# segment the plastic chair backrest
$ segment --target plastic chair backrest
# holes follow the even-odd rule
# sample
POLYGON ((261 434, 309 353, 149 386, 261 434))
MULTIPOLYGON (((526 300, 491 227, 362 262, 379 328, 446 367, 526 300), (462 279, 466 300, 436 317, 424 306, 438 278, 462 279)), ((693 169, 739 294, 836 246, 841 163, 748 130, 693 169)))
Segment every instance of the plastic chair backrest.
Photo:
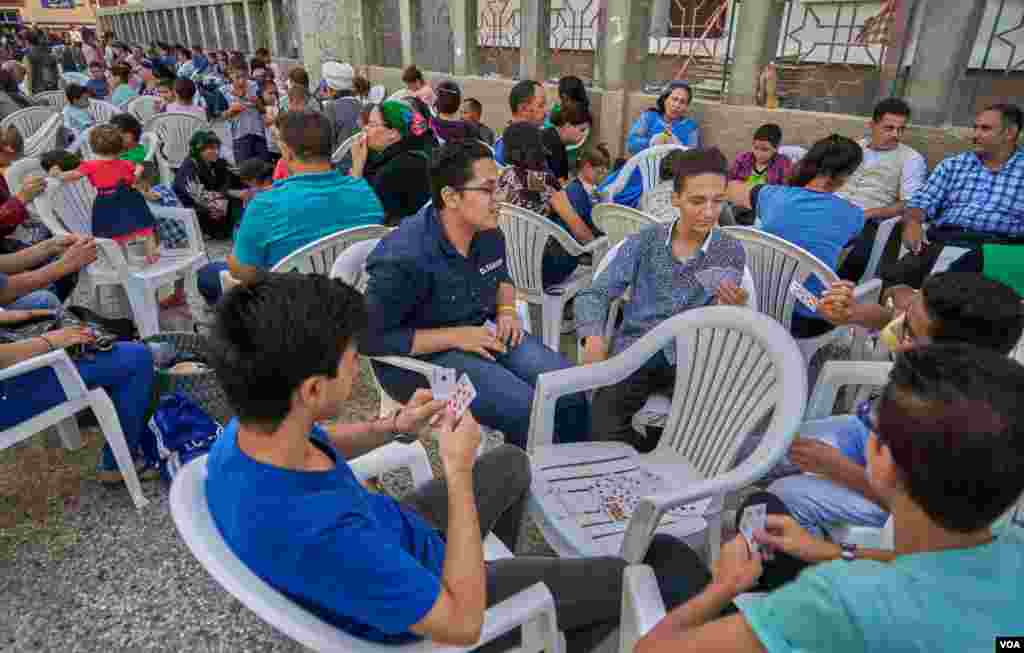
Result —
POLYGON ((798 163, 806 155, 808 150, 802 146, 790 145, 784 145, 779 148, 779 154, 787 157, 794 164, 798 163))
POLYGON ((77 181, 60 183, 53 191, 53 208, 58 217, 70 232, 79 234, 92 235, 93 230, 92 219, 92 208, 97 194, 95 188, 86 178, 77 181))
MULTIPOLYGON (((683 314, 692 324, 676 337, 676 379, 673 402, 658 448, 675 451, 683 455, 705 479, 718 475, 732 467, 737 453, 751 430, 774 409, 779 413, 777 404, 799 403, 798 411, 802 416, 807 386, 805 363, 788 331, 766 316, 734 307, 713 307, 683 314), (744 312, 741 319, 722 319, 723 308, 734 318, 737 311, 744 312)), ((774 449, 774 443, 763 441, 751 456, 763 455, 774 449)), ((772 438, 789 437, 793 434, 769 429, 772 438)))
POLYGON ((111 118, 123 112, 121 108, 109 102, 98 100, 90 100, 90 105, 89 112, 98 123, 104 123, 109 122, 111 118))
POLYGON ((57 111, 61 111, 67 103, 67 97, 65 91, 46 91, 33 95, 32 98, 35 102, 52 107, 57 111))
POLYGON ((140 143, 146 148, 146 155, 144 161, 154 161, 160 144, 159 137, 153 133, 143 133, 140 139, 140 143))
POLYGON ((43 170, 39 159, 35 157, 24 157, 12 163, 5 173, 5 178, 7 182, 10 193, 13 195, 20 191, 26 177, 30 175, 45 177, 47 172, 43 170))
POLYGON ((75 72, 62 72, 62 77, 66 84, 75 84, 84 86, 88 83, 89 79, 87 74, 75 72))
POLYGON ((313 274, 328 275, 339 255, 355 243, 370 239, 380 239, 389 233, 391 228, 380 225, 369 225, 342 230, 308 244, 284 258, 272 267, 271 272, 298 272, 304 274, 313 274))
POLYGON ((144 126, 144 131, 155 133, 159 139, 161 146, 160 151, 161 155, 172 168, 180 167, 189 154, 189 143, 192 137, 197 131, 210 129, 209 124, 204 120, 192 114, 175 112, 157 114, 148 120, 144 126))
POLYGON ((661 160, 671 152, 676 150, 685 151, 690 148, 680 145, 670 144, 649 147, 630 158, 623 167, 615 181, 606 190, 609 197, 613 197, 624 188, 632 176, 635 170, 640 169, 642 181, 642 192, 646 192, 654 188, 660 179, 659 172, 661 160))
POLYGON ((612 203, 602 203, 593 207, 592 216, 595 224, 607 237, 610 245, 615 246, 629 236, 640 231, 647 226, 658 224, 658 222, 653 216, 629 207, 612 203))
POLYGON ((228 592, 267 623, 294 640, 315 651, 349 651, 365 653, 381 653, 383 646, 355 638, 322 620, 276 590, 256 575, 237 557, 224 540, 210 512, 205 489, 207 474, 207 455, 193 460, 177 472, 171 487, 169 500, 172 517, 179 534, 191 552, 213 578, 228 592))
POLYGON ((329 277, 333 279, 340 279, 347 284, 355 288, 360 294, 365 294, 368 281, 368 276, 366 272, 366 260, 382 239, 376 238, 359 242, 352 245, 339 255, 331 269, 329 277))
POLYGON ((44 124, 54 116, 56 110, 51 106, 33 106, 18 110, 10 114, 0 122, 0 128, 14 127, 26 141, 36 134, 44 124))
POLYGON ((93 150, 89 139, 92 131, 100 124, 97 124, 89 127, 80 134, 78 141, 78 152, 83 160, 90 160, 95 158, 95 154, 93 150))
POLYGON ((538 295, 543 293, 542 266, 544 250, 549 239, 554 238, 571 254, 580 250, 580 246, 567 231, 545 217, 518 206, 502 203, 499 209, 499 226, 504 235, 506 243, 506 262, 515 287, 519 290, 538 295))
POLYGON ((141 96, 131 100, 124 105, 124 110, 135 116, 141 123, 145 124, 149 119, 158 114, 159 104, 159 99, 154 96, 141 96))
POLYGON ((374 104, 380 104, 384 99, 387 91, 383 85, 376 85, 371 88, 367 98, 368 102, 374 104))
POLYGON ((753 276, 758 298, 758 310, 777 319, 786 329, 790 329, 796 298, 789 288, 793 282, 804 283, 813 273, 826 286, 838 280, 838 276, 824 262, 805 250, 781 238, 750 227, 722 227, 723 231, 743 242, 747 257, 747 267, 753 276))
POLYGON ((349 152, 360 133, 356 133, 351 136, 341 143, 332 155, 331 160, 331 164, 337 164, 341 162, 349 152))
POLYGON ((29 157, 36 157, 46 152, 58 148, 58 137, 63 124, 63 118, 61 113, 54 113, 33 135, 25 140, 24 144, 23 155, 29 157))

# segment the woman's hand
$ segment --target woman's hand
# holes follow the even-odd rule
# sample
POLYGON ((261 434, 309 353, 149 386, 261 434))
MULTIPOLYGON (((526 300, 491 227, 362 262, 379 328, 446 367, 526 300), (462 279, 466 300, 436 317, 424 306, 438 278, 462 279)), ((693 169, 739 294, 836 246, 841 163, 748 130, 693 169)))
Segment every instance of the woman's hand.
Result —
POLYGON ((352 146, 350 152, 352 159, 351 177, 361 177, 368 157, 368 153, 369 149, 367 136, 365 132, 358 136, 352 146))
POLYGON ((493 334, 485 326, 472 326, 468 327, 457 327, 452 330, 455 332, 454 345, 457 349, 480 356, 491 361, 495 360, 494 355, 490 352, 503 353, 507 351, 505 344, 493 334))
POLYGON ((49 332, 43 335, 51 345, 56 348, 64 348, 80 344, 90 344, 95 341, 95 337, 92 331, 86 327, 74 326, 76 327, 67 327, 49 332))
POLYGON ((510 349, 516 347, 522 340, 524 336, 523 324, 518 314, 511 311, 501 311, 496 318, 496 337, 510 349))

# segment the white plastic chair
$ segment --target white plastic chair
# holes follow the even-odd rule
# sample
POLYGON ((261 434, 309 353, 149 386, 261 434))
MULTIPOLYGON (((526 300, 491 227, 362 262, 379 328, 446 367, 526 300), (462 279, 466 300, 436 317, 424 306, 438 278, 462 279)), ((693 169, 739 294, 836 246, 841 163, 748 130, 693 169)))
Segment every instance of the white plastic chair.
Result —
POLYGON ((877 278, 877 271, 887 243, 897 225, 899 224, 901 218, 897 216, 883 221, 879 223, 869 259, 864 272, 858 282, 862 284, 877 278))
POLYGON ((383 102, 387 91, 383 85, 374 85, 371 89, 367 97, 367 101, 372 104, 379 104, 383 102))
POLYGON ((331 156, 331 163, 334 165, 341 163, 349 152, 357 138, 362 133, 355 133, 344 141, 339 146, 331 156))
MULTIPOLYGON (((790 291, 790 285, 794 282, 804 283, 813 273, 826 287, 839 279, 836 273, 811 253, 783 239, 754 228, 737 226, 721 228, 727 233, 743 242, 747 257, 747 266, 754 278, 754 284, 758 291, 758 307, 760 311, 775 318, 789 331, 797 299, 790 291)), ((808 364, 819 349, 847 335, 853 327, 837 327, 818 337, 797 340, 797 342, 808 364)), ((854 297, 859 302, 877 302, 881 291, 881 281, 876 279, 855 288, 854 297)))
POLYGON ((610 247, 615 247, 627 237, 649 226, 658 224, 658 220, 648 213, 618 204, 608 202, 598 204, 592 208, 592 217, 596 226, 604 233, 610 247))
POLYGON ((568 232, 547 218, 520 207, 502 203, 499 209, 499 226, 505 236, 506 246, 506 259, 509 272, 518 293, 527 303, 540 305, 542 313, 542 339, 545 345, 557 352, 560 348, 561 324, 565 306, 580 290, 590 284, 592 265, 579 265, 570 277, 560 284, 547 288, 543 286, 543 256, 547 241, 554 238, 572 257, 590 253, 595 260, 600 260, 607 248, 607 237, 596 238, 586 245, 580 245, 568 232))
MULTIPOLYGON (((119 286, 124 289, 136 324, 143 338, 157 334, 159 330, 159 309, 156 297, 157 290, 179 278, 185 278, 188 298, 192 299, 198 297, 196 274, 206 259, 203 240, 194 210, 148 204, 155 218, 174 219, 182 222, 188 237, 188 244, 185 248, 161 249, 159 262, 151 265, 136 266, 128 263, 119 244, 109 239, 98 238, 99 259, 84 270, 92 282, 98 305, 101 286, 119 286)), ((55 235, 70 233, 92 235, 92 206, 96 196, 95 188, 86 179, 73 182, 49 182, 46 193, 35 200, 40 218, 55 235)))
MULTIPOLYGON (((441 646, 428 640, 400 646, 384 645, 357 638, 326 622, 275 589, 255 574, 237 557, 224 540, 211 515, 205 491, 207 472, 207 456, 202 456, 190 462, 177 473, 170 491, 170 508, 177 530, 194 556, 222 587, 272 627, 311 650, 324 652, 379 653, 394 651, 413 653, 470 651, 522 625, 523 653, 564 653, 564 639, 558 629, 553 597, 545 585, 538 583, 516 594, 486 611, 480 640, 471 647, 441 646)), ((417 443, 410 445, 388 445, 350 462, 358 477, 366 478, 397 467, 408 466, 413 470, 414 481, 423 482, 433 477, 422 446, 417 443)), ((501 544, 492 534, 485 543, 485 556, 489 559, 511 556, 502 545, 496 557, 494 544, 501 544)))
POLYGON ((65 91, 61 90, 55 91, 46 91, 38 93, 32 96, 32 100, 39 104, 45 105, 53 108, 60 113, 67 103, 67 97, 65 91))
POLYGON ((549 543, 560 556, 620 555, 631 564, 641 561, 656 530, 678 536, 713 561, 719 553, 723 495, 755 482, 775 466, 788 449, 804 412, 808 376, 794 341, 775 320, 745 308, 711 307, 679 314, 657 326, 628 349, 600 363, 542 374, 536 384, 529 439, 533 478, 528 505, 530 514, 549 543), (566 395, 615 384, 631 375, 673 340, 678 351, 677 373, 670 414, 656 450, 640 456, 632 446, 619 442, 552 444, 556 400, 566 395), (586 489, 594 477, 637 468, 659 475, 668 489, 641 498, 627 525, 620 521, 591 530, 584 528, 562 499, 559 491, 586 489), (771 421, 760 444, 747 459, 733 469, 736 454, 753 427, 771 413, 771 421), (711 501, 703 515, 674 517, 674 523, 658 525, 666 511, 705 499, 711 501), (561 473, 571 468, 570 479, 561 473))
POLYGON ((802 146, 792 145, 784 145, 779 147, 778 153, 790 159, 791 163, 795 165, 807 154, 808 150, 802 146))
POLYGON ((46 152, 57 149, 58 145, 58 138, 63 122, 63 117, 59 112, 51 116, 33 135, 25 139, 23 151, 23 156, 30 157, 37 157, 46 152))
POLYGON ((123 112, 122 108, 107 101, 91 99, 90 101, 89 112, 97 123, 105 123, 109 122, 111 118, 123 112))
POLYGON ((660 181, 651 190, 644 192, 640 199, 640 210, 661 222, 675 221, 679 215, 678 209, 672 204, 673 186, 673 181, 660 181))
POLYGON ((86 128, 68 148, 68 152, 74 152, 78 153, 82 160, 91 160, 95 158, 95 154, 90 143, 90 136, 92 132, 96 127, 101 126, 102 122, 86 128))
POLYGON ((168 185, 173 183, 174 171, 181 166, 189 154, 189 143, 193 135, 200 130, 211 130, 208 122, 192 114, 177 112, 165 112, 154 116, 144 123, 144 132, 156 134, 160 145, 156 154, 156 159, 160 172, 161 183, 168 185))
POLYGON ((27 141, 35 135, 56 113, 55 109, 50 106, 31 106, 13 112, 0 121, 0 130, 12 126, 21 134, 23 140, 27 141))
POLYGON ((66 85, 72 84, 76 84, 84 87, 89 81, 89 76, 83 73, 75 72, 62 72, 62 78, 66 85))
POLYGON ((151 118, 157 114, 159 109, 159 99, 154 96, 141 96, 133 99, 124 105, 124 110, 129 113, 135 116, 140 122, 144 124, 151 118))
POLYGON ((670 144, 649 147, 630 158, 623 167, 613 183, 605 189, 606 196, 613 199, 626 185, 632 176, 635 170, 639 169, 642 177, 642 191, 645 193, 655 187, 659 180, 659 169, 661 160, 671 152, 676 150, 685 151, 690 148, 680 145, 670 144))
POLYGON ((272 267, 271 272, 296 272, 304 274, 317 274, 327 276, 332 270, 336 260, 340 254, 356 243, 369 240, 378 241, 390 232, 391 228, 380 225, 367 225, 342 230, 319 239, 297 250, 280 261, 272 267))
POLYGON ((52 369, 66 397, 64 402, 14 426, 0 432, 0 450, 10 447, 52 426, 56 427, 65 448, 72 450, 81 447, 81 438, 75 415, 85 409, 91 408, 107 441, 110 446, 136 508, 140 509, 148 505, 148 501, 143 494, 115 407, 106 392, 101 388, 89 390, 76 368, 64 350, 57 350, 28 359, 0 370, 0 383, 35 370, 48 367, 52 369))

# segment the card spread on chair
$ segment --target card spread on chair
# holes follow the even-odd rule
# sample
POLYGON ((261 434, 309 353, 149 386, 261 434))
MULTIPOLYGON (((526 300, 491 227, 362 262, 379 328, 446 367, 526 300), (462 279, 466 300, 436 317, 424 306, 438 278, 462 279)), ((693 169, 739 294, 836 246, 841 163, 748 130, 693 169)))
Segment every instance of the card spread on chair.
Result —
POLYGON ((813 311, 817 311, 818 298, 812 293, 802 284, 797 281, 793 281, 790 286, 790 293, 794 295, 800 302, 813 311))

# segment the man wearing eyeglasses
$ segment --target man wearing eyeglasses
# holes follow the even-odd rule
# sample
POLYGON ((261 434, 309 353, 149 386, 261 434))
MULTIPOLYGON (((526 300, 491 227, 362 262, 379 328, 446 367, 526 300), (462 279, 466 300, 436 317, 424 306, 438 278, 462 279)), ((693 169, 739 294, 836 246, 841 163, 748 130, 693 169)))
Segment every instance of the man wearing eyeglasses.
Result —
MULTIPOLYGON (((413 356, 468 376, 478 392, 470 407, 481 424, 503 432, 507 442, 526 448, 535 381, 540 374, 572 366, 570 360, 543 345, 540 339, 525 332, 516 307, 516 290, 509 275, 504 236, 498 228, 498 169, 487 146, 470 140, 449 143, 436 151, 429 167, 433 202, 402 222, 396 230, 384 238, 367 260, 369 331, 361 346, 364 354, 372 356, 413 356)), ((556 442, 588 440, 589 412, 585 397, 578 393, 558 400, 555 421, 556 442)), ((377 376, 389 395, 404 402, 427 381, 422 375, 389 365, 374 363, 377 376)))
POLYGON ((870 418, 870 434, 865 447, 870 488, 892 509, 895 549, 890 551, 845 547, 808 534, 789 516, 769 511, 765 528, 751 534, 759 549, 751 552, 741 535, 723 547, 710 580, 699 595, 669 613, 635 646, 635 653, 828 651, 834 653, 888 653, 892 651, 990 651, 997 636, 1020 632, 1024 588, 1018 571, 1024 567, 1024 543, 1019 529, 993 527, 1024 492, 1024 404, 1024 367, 995 352, 961 344, 924 346, 905 353, 896 362, 888 384, 870 418), (732 604, 736 597, 751 590, 767 590, 768 577, 783 557, 800 562, 804 568, 768 594, 732 604))
MULTIPOLYGON (((819 305, 821 316, 838 325, 856 324, 871 329, 880 329, 886 346, 897 355, 930 344, 966 343, 1003 355, 1008 355, 1020 339, 1024 325, 1020 295, 1004 284, 973 273, 947 272, 931 276, 921 289, 901 308, 852 303, 852 285, 841 281, 828 290, 819 305)), ((881 527, 890 514, 885 502, 872 487, 868 478, 866 450, 870 430, 865 424, 867 404, 860 406, 858 415, 844 415, 806 422, 800 432, 815 435, 797 436, 787 457, 805 473, 783 477, 770 485, 768 491, 803 528, 818 536, 823 535, 829 526, 837 523, 881 527)), ((764 497, 750 499, 755 503, 764 497)))

